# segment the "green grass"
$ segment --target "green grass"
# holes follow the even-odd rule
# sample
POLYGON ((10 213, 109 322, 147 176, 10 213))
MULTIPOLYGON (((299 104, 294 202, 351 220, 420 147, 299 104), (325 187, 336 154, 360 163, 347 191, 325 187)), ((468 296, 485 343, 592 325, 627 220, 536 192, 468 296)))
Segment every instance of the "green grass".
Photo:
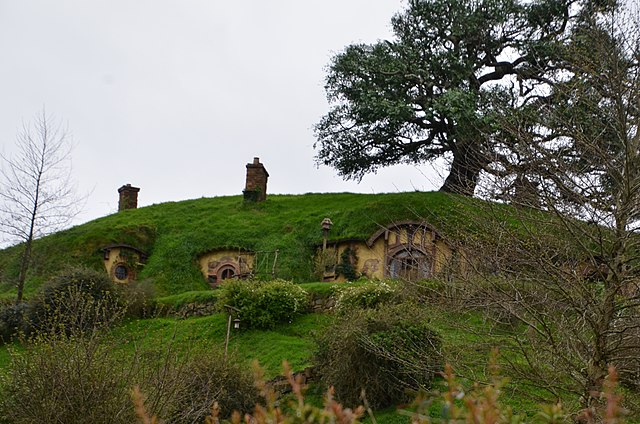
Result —
MULTIPOLYGON (((324 217, 330 217, 334 224, 330 234, 331 240, 348 239, 366 239, 383 225, 400 220, 426 220, 451 237, 462 228, 469 228, 480 220, 468 218, 480 213, 482 201, 462 198, 438 192, 428 193, 413 192, 385 194, 352 194, 348 193, 292 195, 271 195, 265 202, 257 204, 244 204, 240 196, 208 198, 160 204, 133 210, 127 210, 86 223, 41 239, 35 243, 30 277, 26 285, 27 294, 32 293, 47 278, 67 265, 82 265, 99 269, 103 267, 101 248, 111 243, 122 243, 134 246, 149 254, 148 261, 138 278, 152 280, 161 296, 208 288, 197 264, 197 258, 208 251, 225 248, 270 252, 278 250, 277 276, 303 283, 312 279, 313 256, 317 247, 322 241, 320 223, 324 217)), ((12 283, 17 276, 20 245, 0 251, 0 294, 15 292, 12 283)), ((258 272, 271 270, 273 255, 258 254, 258 272)))
MULTIPOLYGON (((9 365, 10 364, 11 354, 9 350, 10 346, 2 345, 4 346, 0 346, 0 370, 6 369, 9 365)), ((14 345, 12 345, 12 347, 17 347, 14 345)))
MULTIPOLYGON (((280 374, 282 370, 282 360, 288 360, 294 370, 301 370, 310 365, 314 348, 313 334, 329 322, 329 316, 318 314, 309 314, 300 317, 289 324, 277 326, 275 329, 267 331, 251 330, 232 330, 228 349, 234 352, 249 365, 254 360, 258 360, 269 378, 280 374)), ((160 318, 132 321, 115 330, 113 336, 120 341, 120 349, 123 355, 133 355, 136 349, 167 349, 172 348, 185 353, 192 349, 223 349, 226 335, 227 316, 223 314, 215 314, 205 317, 184 319, 172 318, 160 318)))
MULTIPOLYGON (((429 323, 443 336, 443 351, 446 361, 452 364, 459 381, 468 390, 477 382, 488 382, 487 365, 493 348, 508 345, 509 328, 493 328, 482 311, 459 312, 434 305, 424 305, 429 311, 429 323)), ((226 332, 227 317, 224 313, 204 317, 183 319, 177 318, 161 318, 132 320, 113 330, 112 336, 117 342, 113 350, 114 356, 133 356, 137 350, 157 350, 164 352, 173 350, 186 355, 191 349, 204 350, 223 350, 226 332)), ((297 372, 310 365, 315 347, 313 335, 330 325, 332 316, 327 314, 308 314, 299 317, 289 324, 280 325, 268 331, 242 329, 238 331, 232 330, 229 346, 229 350, 236 355, 249 366, 256 359, 265 371, 266 378, 272 378, 282 373, 282 361, 286 359, 297 372)), ((501 394, 501 401, 516 411, 531 416, 539 409, 539 398, 542 394, 538 389, 513 382, 506 385, 501 394)), ((379 424, 392 424, 409 423, 409 418, 398 413, 394 407, 374 412, 379 424)), ((9 349, 0 346, 0 371, 9 366, 9 349)), ((320 392, 325 389, 316 383, 310 397, 321 403, 320 392)), ((441 405, 436 401, 428 411, 434 417, 438 418, 441 405)), ((10 345, 14 349, 20 349, 19 345, 10 345)), ((436 388, 445 389, 440 383, 436 388)), ((501 355, 509 355, 506 350, 501 355)))

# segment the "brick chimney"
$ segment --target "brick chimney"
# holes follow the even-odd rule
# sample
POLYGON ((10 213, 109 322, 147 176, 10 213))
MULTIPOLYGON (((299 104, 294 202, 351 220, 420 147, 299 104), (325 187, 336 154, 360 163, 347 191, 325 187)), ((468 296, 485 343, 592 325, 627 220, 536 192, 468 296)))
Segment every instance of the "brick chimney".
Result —
POLYGON ((267 182, 269 175, 264 166, 260 161, 258 157, 255 157, 252 163, 247 164, 246 185, 243 191, 245 201, 250 202, 258 202, 266 200, 267 186, 267 182))
POLYGON ((134 187, 130 184, 126 184, 118 189, 119 197, 119 201, 118 212, 127 209, 136 209, 138 200, 138 193, 140 190, 140 188, 134 187))

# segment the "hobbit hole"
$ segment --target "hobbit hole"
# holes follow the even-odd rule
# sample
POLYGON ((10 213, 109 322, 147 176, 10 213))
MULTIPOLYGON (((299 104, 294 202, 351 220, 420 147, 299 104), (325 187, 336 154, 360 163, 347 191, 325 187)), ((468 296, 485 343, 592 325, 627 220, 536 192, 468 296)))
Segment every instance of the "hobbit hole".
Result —
POLYGON ((225 249, 211 251, 201 256, 199 260, 201 270, 211 288, 215 288, 225 280, 233 278, 248 278, 253 276, 255 261, 255 253, 241 250, 234 250, 225 249))
POLYGON ((115 244, 103 247, 102 249, 105 269, 113 281, 117 283, 127 283, 136 280, 138 271, 145 263, 147 256, 144 252, 132 246, 121 244, 115 244))
MULTIPOLYGON (((413 281, 423 280, 438 275, 450 275, 451 271, 465 273, 464 252, 457 250, 444 240, 435 228, 423 221, 398 221, 380 228, 367 239, 330 239, 329 235, 334 224, 328 216, 319 224, 322 231, 322 245, 318 244, 315 259, 315 275, 320 281, 335 282, 350 281, 362 277, 381 280, 386 278, 413 281)), ((222 248, 208 251, 198 256, 197 261, 204 279, 211 288, 216 288, 226 280, 237 278, 277 278, 276 267, 279 251, 251 251, 241 248, 222 248)), ((135 247, 122 244, 115 244, 103 248, 105 269, 114 282, 125 283, 135 280, 146 259, 146 254, 135 247)), ((266 199, 267 182, 269 174, 256 156, 251 163, 246 164, 246 183, 243 192, 245 202, 259 202, 266 199)), ((139 188, 127 184, 119 188, 119 210, 136 208, 139 188)))
POLYGON ((411 221, 401 221, 389 225, 380 229, 367 240, 338 240, 328 243, 327 248, 317 253, 323 255, 322 266, 326 264, 336 264, 323 269, 323 281, 346 281, 362 276, 373 279, 383 279, 388 278, 415 281, 428 278, 445 271, 446 266, 452 258, 455 250, 442 238, 436 230, 427 223, 411 221))

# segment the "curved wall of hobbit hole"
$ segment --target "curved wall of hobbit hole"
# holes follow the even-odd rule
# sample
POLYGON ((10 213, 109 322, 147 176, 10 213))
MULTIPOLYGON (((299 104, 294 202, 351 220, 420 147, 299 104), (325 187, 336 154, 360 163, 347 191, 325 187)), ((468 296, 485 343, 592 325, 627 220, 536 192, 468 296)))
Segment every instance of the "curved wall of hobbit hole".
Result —
POLYGON ((199 262, 202 273, 208 283, 212 288, 216 288, 219 284, 225 280, 233 278, 249 278, 253 276, 255 264, 255 253, 241 250, 220 249, 207 252, 199 258, 199 262))
MULTIPOLYGON (((429 278, 442 273, 449 268, 457 252, 450 244, 446 242, 434 228, 427 223, 415 221, 403 221, 390 224, 380 229, 367 240, 338 240, 327 243, 326 251, 318 253, 322 258, 323 274, 323 281, 346 281, 349 277, 344 270, 349 269, 354 270, 352 275, 363 276, 372 279, 401 279, 409 281, 416 281, 429 278)), ((463 265, 458 261, 458 267, 463 265)))
POLYGON ((117 283, 128 283, 135 280, 140 269, 144 266, 147 256, 144 252, 132 246, 121 244, 115 244, 103 247, 102 249, 105 269, 112 280, 117 283))

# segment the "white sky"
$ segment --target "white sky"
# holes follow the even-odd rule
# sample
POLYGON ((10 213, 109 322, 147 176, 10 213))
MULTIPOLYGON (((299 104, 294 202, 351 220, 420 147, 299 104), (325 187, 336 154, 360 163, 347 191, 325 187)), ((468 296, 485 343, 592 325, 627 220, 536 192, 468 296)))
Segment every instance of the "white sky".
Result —
POLYGON ((47 111, 66 123, 76 146, 73 152, 73 172, 81 193, 90 193, 78 223, 116 212, 119 186, 128 183, 141 188, 139 206, 193 198, 240 194, 244 187, 245 165, 258 155, 270 174, 268 193, 339 192, 346 191, 371 193, 437 189, 443 181, 431 167, 396 166, 366 177, 360 184, 343 181, 332 168, 314 166, 313 126, 328 109, 323 87, 325 68, 333 54, 352 42, 372 42, 390 36, 390 17, 406 5, 400 0, 251 0, 239 1, 193 0, 0 0, 0 151, 10 155, 19 128, 45 106, 47 111))

